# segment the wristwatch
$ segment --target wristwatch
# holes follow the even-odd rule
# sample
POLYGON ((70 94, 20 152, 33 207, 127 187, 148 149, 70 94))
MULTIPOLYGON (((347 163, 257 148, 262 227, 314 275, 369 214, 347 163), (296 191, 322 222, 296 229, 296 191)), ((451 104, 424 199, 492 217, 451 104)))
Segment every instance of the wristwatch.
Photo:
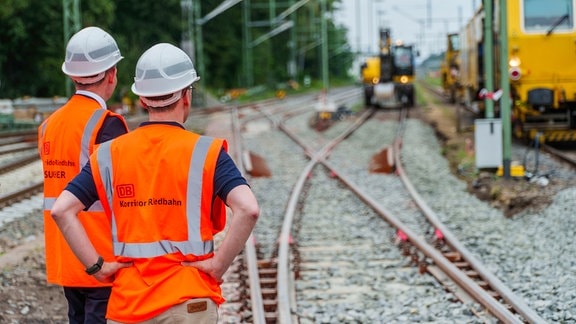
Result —
POLYGON ((101 270, 104 260, 102 256, 99 256, 97 262, 85 270, 88 275, 93 275, 97 273, 97 272, 101 270))

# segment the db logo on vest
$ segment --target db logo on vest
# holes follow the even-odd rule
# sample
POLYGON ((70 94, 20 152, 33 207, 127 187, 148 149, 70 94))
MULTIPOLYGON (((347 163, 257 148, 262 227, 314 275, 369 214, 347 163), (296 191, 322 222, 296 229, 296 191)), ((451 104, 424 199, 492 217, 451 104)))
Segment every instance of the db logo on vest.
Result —
POLYGON ((116 191, 119 198, 130 198, 134 197, 134 185, 132 184, 123 184, 121 185, 117 185, 116 187, 116 191))

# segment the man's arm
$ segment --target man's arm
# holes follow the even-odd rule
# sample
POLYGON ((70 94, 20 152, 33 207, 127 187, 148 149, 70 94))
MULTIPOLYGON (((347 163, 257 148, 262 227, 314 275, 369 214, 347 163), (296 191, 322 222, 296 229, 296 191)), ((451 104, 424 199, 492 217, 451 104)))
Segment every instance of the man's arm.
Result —
POLYGON ((57 199, 51 211, 52 216, 69 245, 72 250, 85 267, 89 267, 95 263, 98 259, 99 255, 93 245, 90 241, 82 224, 77 216, 85 207, 79 199, 67 190, 64 190, 57 199))
POLYGON ((241 252, 255 225, 259 215, 259 207, 255 197, 248 185, 240 185, 231 190, 228 194, 226 200, 226 204, 231 208, 232 212, 231 222, 228 230, 222 243, 216 252, 213 258, 201 261, 193 262, 181 262, 186 266, 193 266, 215 278, 218 282, 222 282, 222 277, 233 261, 236 256, 241 252))
MULTIPOLYGON (((81 211, 85 208, 84 204, 75 196, 71 192, 64 190, 57 199, 51 211, 52 216, 71 249, 83 265, 88 268, 95 264, 98 260, 100 256, 94 247, 77 215, 81 211)), ((130 263, 104 262, 100 271, 94 274, 95 279, 104 282, 112 282, 115 273, 118 269, 132 265, 130 263)))

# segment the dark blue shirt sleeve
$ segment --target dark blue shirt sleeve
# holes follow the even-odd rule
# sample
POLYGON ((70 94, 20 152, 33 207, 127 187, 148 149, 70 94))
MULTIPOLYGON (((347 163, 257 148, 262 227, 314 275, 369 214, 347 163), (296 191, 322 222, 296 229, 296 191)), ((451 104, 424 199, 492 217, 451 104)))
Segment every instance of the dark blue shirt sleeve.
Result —
POLYGON ((115 116, 106 116, 101 128, 98 133, 96 140, 96 144, 102 143, 127 133, 128 131, 125 125, 119 117, 115 116))
POLYGON ((92 175, 90 161, 88 161, 82 169, 80 173, 73 178, 67 185, 64 189, 70 192, 80 200, 87 209, 95 202, 99 200, 95 184, 92 175))
MULTIPOLYGON (((94 202, 99 200, 96 189, 91 170, 90 162, 88 161, 81 171, 65 188, 65 190, 69 191, 79 199, 84 205, 87 210, 94 202)), ((96 143, 99 144, 107 141, 127 133, 128 131, 123 121, 117 116, 106 116, 101 128, 97 134, 96 143)))
MULTIPOLYGON (((218 158, 214 180, 214 186, 215 194, 221 198, 225 203, 228 194, 234 187, 241 185, 248 185, 246 179, 242 176, 240 171, 237 167, 228 153, 222 148, 218 158)), ((88 162, 77 176, 69 182, 65 189, 70 192, 80 200, 87 209, 90 206, 99 199, 92 174, 90 162, 88 162)))
POLYGON ((214 179, 214 185, 215 195, 219 196, 225 203, 227 196, 231 190, 240 185, 248 185, 247 181, 243 176, 228 153, 223 149, 222 149, 219 155, 216 168, 214 179))

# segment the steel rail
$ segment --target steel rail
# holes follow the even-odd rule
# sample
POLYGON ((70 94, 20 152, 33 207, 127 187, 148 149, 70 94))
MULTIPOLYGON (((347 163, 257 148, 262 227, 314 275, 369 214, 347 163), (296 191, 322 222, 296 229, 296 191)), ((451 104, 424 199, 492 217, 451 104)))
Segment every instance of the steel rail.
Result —
MULTIPOLYGON (((272 114, 278 114, 282 113, 283 115, 282 119, 286 119, 298 114, 310 111, 310 107, 309 103, 316 99, 317 95, 315 94, 304 94, 304 95, 293 97, 291 101, 286 103, 282 102, 275 102, 279 107, 270 108, 270 106, 255 102, 254 107, 267 117, 276 127, 279 121, 274 118, 272 114), (266 106, 266 111, 262 110, 261 106, 266 106), (296 108, 292 107, 296 106, 296 108)), ((359 89, 353 88, 334 94, 332 99, 335 101, 344 101, 353 98, 359 94, 359 89)), ((259 118, 262 116, 250 116, 250 117, 242 119, 243 124, 259 118)))
MULTIPOLYGON (((396 171, 407 189, 411 194, 419 208, 424 213, 431 224, 443 234, 445 243, 453 249, 459 252, 462 258, 479 274, 481 278, 509 304, 519 314, 527 321, 531 323, 545 323, 546 321, 525 304, 523 300, 516 295, 494 275, 461 243, 439 219, 413 186, 402 166, 401 161, 401 136, 397 135, 397 138, 394 144, 396 171)), ((438 90, 425 83, 420 84, 435 95, 442 96, 438 90)))
MULTIPOLYGON (((259 271, 257 260, 256 247, 256 241, 252 232, 244 246, 245 260, 248 271, 248 276, 250 287, 250 295, 252 310, 252 319, 255 324, 266 324, 265 312, 260 282, 259 271)), ((235 139, 234 143, 235 149, 234 153, 238 167, 245 176, 246 173, 246 169, 242 159, 243 147, 241 137, 238 109, 234 106, 230 109, 232 125, 233 135, 235 139)))
MULTIPOLYGON (((420 209, 422 211, 433 226, 441 231, 447 244, 462 255, 463 259, 468 262, 491 287, 500 294, 503 299, 512 306, 519 314, 532 323, 545 323, 545 320, 538 315, 524 303, 522 299, 517 296, 495 276, 470 252, 465 247, 449 230, 439 219, 434 212, 416 190, 409 179, 401 164, 401 158, 399 152, 401 152, 401 140, 397 138, 394 145, 395 157, 395 161, 396 171, 407 189, 420 209)), ((502 320, 509 319, 508 315, 500 312, 500 307, 496 307, 492 301, 495 301, 494 297, 486 298, 484 293, 481 294, 475 289, 466 290, 480 301, 486 301, 482 303, 486 308, 490 310, 502 320)), ((452 272, 452 267, 446 269, 452 272)), ((448 273, 451 277, 454 275, 448 273)))
POLYGON ((289 261, 290 257, 289 246, 293 220, 300 194, 309 175, 313 168, 329 154, 332 148, 352 133, 374 113, 374 110, 365 110, 358 119, 339 136, 328 143, 316 153, 312 153, 312 149, 307 145, 301 141, 285 127, 283 123, 279 123, 279 128, 300 145, 305 148, 305 152, 311 159, 309 163, 305 166, 298 179, 291 193, 285 214, 279 238, 278 257, 277 291, 278 299, 278 323, 283 324, 294 323, 293 314, 293 308, 291 294, 291 274, 289 261))
POLYGON ((0 140, 0 145, 5 146, 3 145, 7 145, 19 143, 33 142, 37 142, 37 135, 17 135, 19 136, 9 137, 1 137, 0 140))
POLYGON ((571 166, 576 167, 576 159, 563 152, 562 151, 550 146, 551 145, 543 144, 544 143, 540 144, 541 149, 570 164, 571 166))
POLYGON ((43 181, 41 182, 34 183, 26 187, 4 195, 0 196, 0 208, 3 208, 15 202, 23 200, 29 197, 34 194, 41 192, 43 189, 43 181))
POLYGON ((39 156, 37 152, 35 151, 36 152, 21 157, 13 161, 6 163, 0 165, 0 174, 4 174, 8 172, 16 169, 23 166, 36 161, 39 160, 39 156))
POLYGON ((37 143, 27 142, 22 142, 24 143, 19 143, 2 146, 0 146, 0 155, 5 154, 14 153, 29 150, 36 150, 36 153, 38 147, 37 143))
POLYGON ((5 138, 9 137, 22 136, 26 137, 31 136, 37 137, 37 127, 34 127, 36 128, 21 130, 12 130, 0 131, 0 138, 5 138))
MULTIPOLYGON (((244 116, 240 122, 238 107, 234 106, 229 106, 232 113, 232 121, 234 133, 235 143, 238 163, 242 170, 246 171, 243 158, 245 153, 240 143, 241 136, 240 131, 244 124, 256 119, 263 117, 267 118, 272 124, 273 128, 280 128, 281 119, 286 119, 302 113, 310 111, 310 107, 309 103, 315 99, 315 95, 305 94, 301 96, 295 96, 292 101, 278 100, 276 99, 242 105, 241 109, 254 108, 259 112, 260 116, 244 116), (282 114, 283 118, 276 118, 274 114, 282 114)), ((271 315, 266 313, 266 306, 263 301, 264 295, 261 284, 260 271, 259 263, 257 259, 255 244, 256 240, 252 232, 245 246, 246 265, 248 269, 251 293, 253 319, 254 323, 264 323, 271 315)), ((338 100, 348 99, 359 92, 356 88, 335 94, 338 100)), ((276 306, 280 303, 277 299, 276 306)), ((278 294, 276 289, 276 299, 278 294)))
MULTIPOLYGON (((309 165, 320 163, 326 167, 351 189, 362 200, 367 204, 389 223, 394 227, 404 232, 415 246, 428 257, 435 261, 439 268, 446 272, 454 281, 471 295, 495 316, 506 323, 523 323, 503 305, 495 300, 490 294, 459 269, 440 252, 435 248, 422 239, 388 210, 381 206, 365 192, 340 172, 325 159, 334 144, 331 142, 322 149, 321 153, 311 154, 309 149, 306 150, 311 157, 312 160, 309 165)), ((279 253, 278 280, 278 295, 285 294, 288 286, 288 266, 287 264, 288 244, 283 244, 284 239, 288 241, 292 215, 287 211, 282 231, 281 249, 282 257, 279 253), (280 285, 287 286, 281 288, 280 285)), ((290 310, 287 306, 288 295, 283 295, 281 300, 287 304, 278 307, 282 314, 280 323, 289 323, 290 317, 290 310)), ((293 135, 289 134, 290 137, 305 148, 307 146, 293 135)), ((298 188, 303 185, 304 181, 302 177, 307 174, 303 173, 298 183, 298 188)), ((293 202, 298 198, 294 190, 290 201, 293 202)), ((403 110, 401 113, 401 118, 405 118, 407 112, 403 110)), ((400 141, 396 141, 395 145, 399 145, 400 141)), ((345 135, 338 138, 344 139, 345 135)), ((311 165, 307 170, 312 168, 311 165)), ((338 143, 335 139, 334 143, 338 143)))
POLYGON ((321 161, 321 163, 337 176, 341 181, 351 188, 357 195, 361 199, 380 215, 380 216, 394 227, 406 234, 410 242, 420 250, 425 255, 433 260, 437 266, 447 273, 456 283, 464 289, 487 309, 491 310, 492 314, 506 323, 523 323, 518 318, 497 301, 475 282, 460 270, 434 247, 421 238, 407 226, 402 223, 393 213, 382 206, 366 192, 357 186, 346 176, 338 172, 337 168, 328 161, 321 161))

